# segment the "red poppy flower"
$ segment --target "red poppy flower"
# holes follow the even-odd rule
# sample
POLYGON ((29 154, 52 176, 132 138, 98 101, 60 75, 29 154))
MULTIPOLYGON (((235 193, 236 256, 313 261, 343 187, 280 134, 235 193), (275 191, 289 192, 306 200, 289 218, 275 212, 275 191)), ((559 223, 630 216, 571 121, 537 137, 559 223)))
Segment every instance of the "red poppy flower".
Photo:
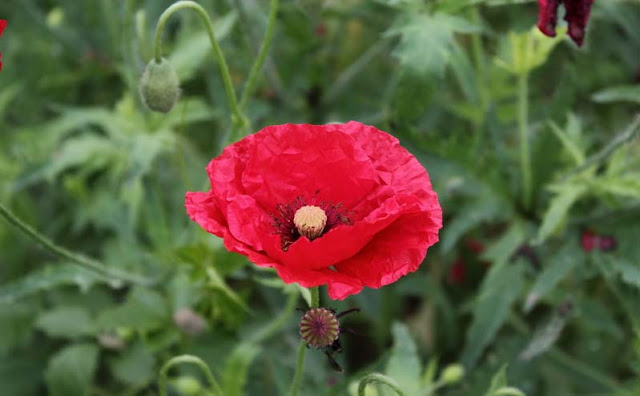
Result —
MULTIPOLYGON (((0 19, 0 36, 2 36, 2 34, 7 25, 7 20, 4 20, 0 19)), ((0 72, 2 69, 2 65, 1 58, 2 60, 2 55, 0 52, 0 72)))
POLYGON ((207 231, 223 238, 226 249, 245 255, 257 265, 275 268, 285 283, 297 282, 305 288, 327 284, 329 296, 334 299, 341 299, 361 291, 364 286, 377 288, 394 282, 402 276, 417 269, 423 260, 429 247, 437 242, 442 222, 442 212, 426 170, 394 137, 373 127, 354 122, 316 126, 288 124, 268 127, 226 148, 219 157, 213 159, 207 167, 212 189, 207 192, 187 192, 185 205, 189 216, 207 231))
POLYGON ((586 26, 588 21, 592 4, 594 0, 538 0, 539 10, 538 21, 537 25, 542 33, 553 38, 556 34, 555 30, 557 19, 557 11, 560 3, 564 3, 566 12, 565 19, 568 23, 568 34, 578 46, 582 45, 584 39, 586 26))

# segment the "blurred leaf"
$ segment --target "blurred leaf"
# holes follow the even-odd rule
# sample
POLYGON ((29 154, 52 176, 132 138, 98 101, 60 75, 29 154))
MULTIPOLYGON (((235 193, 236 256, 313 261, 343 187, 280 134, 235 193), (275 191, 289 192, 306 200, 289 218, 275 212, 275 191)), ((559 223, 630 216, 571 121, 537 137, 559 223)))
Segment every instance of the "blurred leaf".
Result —
POLYGON ((612 269, 618 273, 623 281, 628 284, 637 288, 640 290, 640 265, 637 263, 633 264, 625 259, 621 258, 611 258, 607 260, 612 269))
POLYGON ((530 311, 541 297, 545 296, 548 292, 555 288, 558 283, 562 280, 579 264, 584 263, 584 255, 581 250, 571 244, 567 244, 558 252, 550 256, 545 262, 543 272, 538 276, 536 281, 528 294, 524 307, 525 312, 530 311))
POLYGON ((36 309, 33 305, 25 303, 15 303, 11 304, 0 304, 0 356, 4 355, 5 352, 9 351, 13 348, 23 345, 31 336, 31 329, 36 313, 36 309))
POLYGON ((493 396, 495 391, 507 385, 507 381, 506 374, 507 366, 505 363, 492 377, 489 389, 486 394, 486 396, 493 396))
POLYGON ((565 222, 569 212, 574 203, 584 195, 587 191, 586 186, 571 183, 567 183, 558 188, 558 192, 551 200, 548 208, 543 217, 542 223, 537 234, 536 243, 542 243, 552 234, 557 231, 560 226, 565 222))
POLYGON ((492 396, 526 396, 525 393, 516 388, 512 387, 503 387, 493 392, 492 396))
POLYGON ((137 342, 131 347, 120 353, 120 355, 110 360, 109 364, 111 371, 116 378, 123 383, 132 386, 140 386, 150 383, 154 378, 155 374, 155 359, 152 353, 141 342, 137 342))
POLYGON ((261 351, 261 347, 251 342, 243 342, 235 347, 233 351, 227 359, 222 377, 222 389, 225 396, 241 396, 245 394, 244 390, 247 383, 248 372, 251 364, 255 358, 261 351))
MULTIPOLYGON (((208 34, 202 26, 197 26, 203 30, 196 33, 183 34, 175 46, 175 50, 170 54, 169 59, 180 79, 183 83, 192 78, 200 67, 212 53, 211 48, 211 43, 208 34)), ((230 33, 237 20, 237 14, 234 10, 225 15, 215 19, 213 29, 217 41, 220 42, 230 33)), ((200 24, 200 19, 196 22, 200 24)))
POLYGON ((532 339, 524 350, 519 354, 519 359, 526 360, 530 360, 550 349, 558 339, 570 316, 567 314, 562 314, 556 311, 550 320, 538 330, 537 330, 532 339))
POLYGON ((492 263, 492 267, 501 266, 509 261, 518 247, 523 243, 526 237, 526 231, 524 225, 519 222, 514 222, 510 227, 498 240, 491 244, 481 256, 482 260, 492 263))
POLYGON ((84 335, 91 334, 94 328, 93 321, 87 309, 79 306, 61 306, 40 314, 36 321, 35 326, 46 333, 50 337, 54 337, 73 339, 84 335))
MULTIPOLYGON (((398 382, 407 395, 411 395, 418 394, 421 384, 422 365, 417 352, 417 348, 407 327, 403 324, 397 322, 393 324, 392 331, 394 343, 389 360, 386 366, 385 374, 398 382)), ((390 394, 394 393, 387 390, 390 394)))
POLYGON ((400 62, 410 73, 423 76, 427 75, 442 76, 453 55, 454 48, 457 44, 454 37, 454 33, 469 33, 476 32, 480 30, 468 21, 462 18, 442 13, 432 15, 421 13, 409 12, 411 13, 403 13, 389 30, 385 32, 385 36, 400 36, 400 40, 392 54, 398 58, 400 62))
POLYGON ((0 303, 10 303, 18 299, 23 298, 41 291, 47 291, 60 286, 69 285, 74 285, 79 287, 81 291, 85 292, 93 285, 97 283, 106 283, 107 279, 95 273, 72 264, 61 264, 53 266, 48 266, 31 272, 19 279, 7 284, 0 285, 0 303))
POLYGON ((0 394, 9 396, 14 395, 38 395, 38 389, 42 383, 42 379, 43 363, 39 357, 27 357, 11 356, 11 358, 4 357, 0 358, 0 394))
POLYGON ((546 62, 552 51, 565 37, 566 29, 560 28, 555 29, 557 33, 556 37, 550 38, 542 34, 537 27, 533 27, 529 30, 521 33, 509 32, 507 39, 502 41, 502 53, 500 57, 496 58, 496 64, 515 75, 525 75, 546 62))
POLYGON ((120 327, 131 328, 141 331, 150 331, 167 325, 170 319, 166 299, 161 295, 154 291, 140 287, 135 287, 128 295, 125 303, 117 307, 105 310, 99 316, 97 322, 100 329, 106 330, 115 329, 120 327))
POLYGON ((622 102, 631 102, 640 104, 640 86, 636 85, 625 85, 605 89, 597 92, 590 97, 595 102, 601 103, 622 102))
POLYGON ((512 305, 520 295, 523 285, 523 264, 520 259, 511 264, 493 265, 483 281, 474 307, 472 323, 467 332, 461 360, 468 369, 474 366, 484 350, 493 340, 507 318, 512 305))
POLYGON ((98 346, 91 344, 75 344, 67 347, 58 352, 50 360, 46 372, 46 377, 47 387, 51 396, 85 396, 89 395, 89 390, 98 362, 98 346))
MULTIPOLYGON (((549 122, 551 129, 563 145, 566 150, 572 157, 576 165, 581 165, 585 159, 585 155, 581 148, 577 145, 577 139, 581 136, 575 136, 575 134, 571 134, 563 130, 554 123, 553 122, 549 122)), ((577 119, 571 114, 569 114, 569 119, 567 129, 570 130, 570 126, 577 124, 577 119)))

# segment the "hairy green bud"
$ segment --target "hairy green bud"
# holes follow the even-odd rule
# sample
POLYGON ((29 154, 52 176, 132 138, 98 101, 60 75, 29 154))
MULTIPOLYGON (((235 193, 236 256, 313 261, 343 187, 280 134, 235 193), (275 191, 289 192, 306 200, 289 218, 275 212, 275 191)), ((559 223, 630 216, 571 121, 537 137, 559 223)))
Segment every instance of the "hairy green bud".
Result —
POLYGON ((169 112, 175 104, 180 94, 179 81, 178 76, 168 60, 163 57, 159 63, 152 59, 146 67, 142 75, 140 82, 140 91, 141 97, 145 105, 152 110, 164 113, 169 112))
POLYGON ((465 374, 465 371, 463 366, 459 364, 453 364, 445 367, 441 375, 441 380, 445 383, 451 385, 458 383, 462 379, 465 374))

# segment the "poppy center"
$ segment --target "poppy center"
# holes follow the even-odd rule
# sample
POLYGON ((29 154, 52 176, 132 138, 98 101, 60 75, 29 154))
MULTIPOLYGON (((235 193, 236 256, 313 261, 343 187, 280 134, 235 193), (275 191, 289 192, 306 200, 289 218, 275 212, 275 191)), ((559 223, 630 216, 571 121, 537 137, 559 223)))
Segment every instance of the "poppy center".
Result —
POLYGON ((313 240, 321 235, 327 223, 327 216, 324 210, 317 206, 311 205, 307 205, 299 208, 294 215, 293 222, 300 235, 306 236, 309 240, 313 240))

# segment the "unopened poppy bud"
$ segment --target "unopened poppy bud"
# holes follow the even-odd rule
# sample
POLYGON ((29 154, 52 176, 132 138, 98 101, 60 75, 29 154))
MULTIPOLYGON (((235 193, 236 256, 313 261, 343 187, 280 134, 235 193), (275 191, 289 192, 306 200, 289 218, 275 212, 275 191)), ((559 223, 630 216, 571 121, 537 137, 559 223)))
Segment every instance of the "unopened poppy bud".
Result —
POLYGON ((295 214, 293 221, 299 233, 305 236, 311 241, 321 235, 325 227, 327 221, 327 217, 325 211, 319 207, 311 205, 307 205, 298 209, 295 214))
POLYGON ((172 384, 179 394, 185 396, 195 396, 202 395, 202 387, 199 381, 195 378, 191 376, 181 376, 174 380, 172 384))
POLYGON ((305 313, 300 322, 300 333, 304 341, 309 345, 318 348, 329 346, 339 337, 339 322, 337 316, 330 310, 323 308, 312 308, 305 313))
POLYGON ((179 79, 175 71, 167 59, 162 58, 159 63, 152 59, 146 67, 142 75, 140 82, 140 92, 142 99, 146 106, 155 111, 166 113, 170 111, 177 101, 180 94, 179 79))
POLYGON ((445 367, 441 375, 441 381, 445 383, 450 385, 458 383, 463 377, 465 373, 464 367, 459 364, 453 364, 445 367))

